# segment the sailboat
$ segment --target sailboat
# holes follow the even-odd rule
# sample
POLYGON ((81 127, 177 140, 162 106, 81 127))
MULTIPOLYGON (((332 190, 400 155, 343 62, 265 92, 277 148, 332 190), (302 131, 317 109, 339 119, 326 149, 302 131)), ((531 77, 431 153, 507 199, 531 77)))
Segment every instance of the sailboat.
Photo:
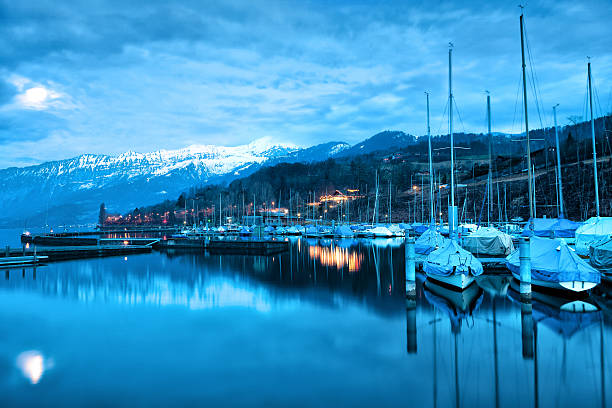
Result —
MULTIPOLYGON (((530 241, 531 251, 531 275, 532 285, 544 288, 555 289, 577 293, 587 291, 599 284, 601 280, 601 274, 584 260, 578 256, 574 250, 562 239, 552 239, 532 237, 530 241)), ((515 251, 506 258, 506 265, 516 279, 520 281, 520 258, 519 251, 515 251)))
POLYGON ((462 290, 470 286, 474 281, 475 277, 483 274, 483 267, 480 261, 472 254, 459 246, 457 242, 453 240, 446 240, 443 246, 431 252, 424 261, 423 269, 428 278, 457 289, 462 290))
POLYGON ((451 156, 451 204, 449 208, 449 240, 445 241, 441 246, 430 253, 424 261, 423 268, 428 278, 449 286, 455 289, 463 290, 471 285, 474 281, 474 277, 483 273, 483 269, 482 265, 471 253, 460 247, 455 238, 457 233, 455 225, 457 221, 457 209, 454 198, 454 144, 452 126, 452 103, 453 99, 452 88, 452 44, 449 45, 449 125, 451 156))
POLYGON ((593 244, 612 236, 612 217, 600 217, 599 193, 598 188, 597 163, 593 105, 592 85, 591 64, 589 60, 588 65, 588 87, 589 95, 590 117, 593 156, 594 184, 595 194, 596 216, 591 218, 582 226, 576 230, 576 250, 580 255, 587 256, 589 252, 589 247, 593 244))
POLYGON ((363 232, 363 236, 373 238, 389 238, 394 236, 394 233, 384 226, 379 225, 379 183, 378 170, 376 173, 376 191, 374 212, 373 217, 372 228, 367 229, 363 232))
POLYGON ((479 255, 496 256, 507 256, 515 249, 510 235, 500 231, 491 225, 492 216, 491 214, 492 202, 492 143, 491 120, 491 112, 490 95, 487 95, 487 112, 488 134, 488 153, 489 159, 487 183, 487 221, 488 225, 486 227, 480 226, 463 238, 462 244, 465 249, 471 252, 479 255))

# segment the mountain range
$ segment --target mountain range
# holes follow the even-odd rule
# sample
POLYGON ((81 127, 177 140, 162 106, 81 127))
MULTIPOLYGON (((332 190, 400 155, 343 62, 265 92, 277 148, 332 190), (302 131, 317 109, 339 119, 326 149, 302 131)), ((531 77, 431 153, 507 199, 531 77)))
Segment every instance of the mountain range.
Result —
POLYGON ((251 143, 232 147, 209 145, 194 145, 180 150, 161 150, 149 153, 126 152, 116 156, 85 154, 69 159, 49 162, 21 168, 14 167, 0 170, 0 225, 6 226, 41 225, 65 225, 95 222, 99 204, 104 201, 109 211, 122 212, 144 205, 177 198, 181 192, 191 187, 208 183, 224 183, 250 174, 265 165, 271 165, 283 162, 306 162, 334 157, 351 146, 342 142, 330 142, 306 148, 274 143, 267 139, 259 139, 251 143))

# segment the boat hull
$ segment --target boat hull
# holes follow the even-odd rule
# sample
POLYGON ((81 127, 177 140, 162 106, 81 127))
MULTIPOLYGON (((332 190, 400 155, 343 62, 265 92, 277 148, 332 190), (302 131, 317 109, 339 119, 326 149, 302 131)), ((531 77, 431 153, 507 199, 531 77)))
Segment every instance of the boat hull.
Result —
POLYGON ((452 274, 448 276, 437 275, 426 273, 427 277, 432 280, 436 282, 455 289, 463 290, 470 286, 474 282, 475 278, 471 275, 462 274, 452 274))
MULTIPOLYGON (((532 278, 531 284, 534 286, 543 288, 548 289, 552 289, 562 291, 578 293, 587 291, 598 285, 597 283, 591 282, 578 281, 558 282, 545 281, 532 278)), ((514 278, 520 282, 520 276, 513 272, 512 274, 514 278)))

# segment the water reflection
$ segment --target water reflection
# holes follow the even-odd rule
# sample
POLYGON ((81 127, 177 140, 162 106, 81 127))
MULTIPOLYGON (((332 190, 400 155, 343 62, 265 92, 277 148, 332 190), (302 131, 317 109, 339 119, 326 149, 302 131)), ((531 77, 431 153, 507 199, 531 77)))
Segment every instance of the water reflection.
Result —
POLYGON ((17 357, 16 362, 17 366, 22 373, 24 377, 28 379, 32 385, 38 384, 45 370, 51 367, 50 360, 46 361, 42 354, 38 351, 32 350, 20 353, 17 357))
MULTIPOLYGON (((0 284, 0 325, 18 328, 0 339, 0 379, 4 352, 12 359, 24 349, 46 350, 61 356, 62 368, 47 373, 48 365, 41 353, 21 359, 17 369, 33 384, 43 387, 48 379, 64 385, 53 392, 74 392, 82 383, 63 384, 61 374, 83 375, 86 366, 99 367, 93 380, 104 388, 103 395, 123 401, 117 371, 125 364, 142 367, 142 378, 132 380, 132 398, 118 404, 128 406, 141 399, 145 405, 189 405, 185 394, 172 391, 190 389, 185 393, 208 402, 214 389, 226 395, 252 395, 252 400, 237 405, 251 406, 266 398, 280 406, 295 404, 308 406, 336 398, 351 406, 394 406, 406 401, 407 394, 417 406, 498 406, 512 404, 523 406, 606 406, 605 389, 611 385, 605 344, 610 332, 610 317, 593 298, 576 301, 535 293, 530 302, 522 302, 508 275, 483 275, 466 291, 459 293, 417 275, 416 299, 405 300, 403 248, 392 241, 375 244, 366 240, 291 240, 290 252, 271 257, 249 256, 212 256, 199 252, 170 251, 136 256, 56 263, 34 269, 9 270, 0 284), (181 381, 151 388, 153 377, 172 372, 181 381), (89 340, 79 347, 68 339, 86 335, 89 340), (25 309, 30 314, 13 316, 9 311, 25 309), (203 390, 201 377, 209 385, 203 390), (164 401, 164 393, 174 397, 164 401)), ((0 380, 0 404, 14 389, 14 384, 0 380)))

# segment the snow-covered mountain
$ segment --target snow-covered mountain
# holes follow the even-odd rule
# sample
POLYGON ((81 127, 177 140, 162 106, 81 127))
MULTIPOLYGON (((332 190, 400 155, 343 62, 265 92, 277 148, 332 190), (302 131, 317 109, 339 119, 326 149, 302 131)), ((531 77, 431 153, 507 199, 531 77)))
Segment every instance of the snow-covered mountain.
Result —
POLYGON ((260 139, 248 144, 232 147, 209 145, 196 145, 177 150, 161 150, 149 153, 126 152, 116 156, 85 154, 74 158, 21 168, 0 169, 0 225, 14 225, 69 224, 81 222, 95 222, 98 205, 103 201, 110 211, 126 211, 136 207, 176 198, 183 191, 200 183, 229 181, 238 177, 248 175, 264 165, 285 162, 324 160, 335 155, 349 147, 346 143, 327 143, 304 149, 286 144, 276 144, 267 139, 260 139))

